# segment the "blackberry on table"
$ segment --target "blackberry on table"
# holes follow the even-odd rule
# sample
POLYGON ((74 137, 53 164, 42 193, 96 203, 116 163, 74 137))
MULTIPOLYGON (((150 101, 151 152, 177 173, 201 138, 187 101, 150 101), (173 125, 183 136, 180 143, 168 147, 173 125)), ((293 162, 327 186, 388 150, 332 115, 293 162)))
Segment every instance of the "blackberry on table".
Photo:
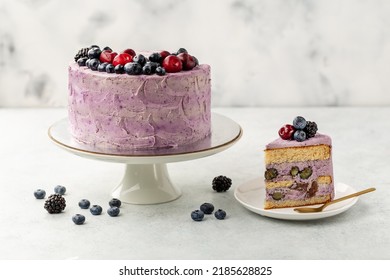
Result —
POLYGON ((232 180, 225 176, 221 175, 219 176, 214 178, 212 182, 212 188, 217 192, 224 192, 228 190, 231 186, 232 184, 232 180))
POLYGON ((53 194, 49 196, 45 202, 44 207, 50 214, 59 213, 63 211, 64 210, 66 206, 66 202, 63 196, 59 194, 53 194))

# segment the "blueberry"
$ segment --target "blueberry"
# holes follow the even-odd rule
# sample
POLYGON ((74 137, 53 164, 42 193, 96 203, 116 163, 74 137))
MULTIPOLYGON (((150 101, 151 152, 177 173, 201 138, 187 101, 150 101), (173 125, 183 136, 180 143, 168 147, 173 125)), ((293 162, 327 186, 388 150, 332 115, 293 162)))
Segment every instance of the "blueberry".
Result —
POLYGON ((124 66, 120 64, 116 65, 114 68, 114 72, 117 74, 123 74, 124 72, 124 66))
POLYGON ((305 141, 306 139, 306 133, 302 130, 297 130, 296 132, 295 130, 294 136, 293 134, 294 140, 295 140, 299 142, 305 141))
POLYGON ((120 211, 119 207, 113 206, 114 207, 110 207, 107 211, 107 212, 111 217, 115 217, 119 215, 120 211))
POLYGON ((97 71, 100 63, 99 59, 95 58, 92 58, 89 63, 89 68, 94 71, 97 71))
POLYGON ((91 214, 96 215, 100 215, 102 212, 102 207, 98 205, 93 205, 90 209, 91 214))
POLYGON ((191 218, 195 221, 202 221, 204 217, 204 213, 200 210, 195 210, 191 212, 191 218))
POLYGON ((106 68, 108 64, 107 62, 103 62, 105 63, 100 63, 98 67, 98 71, 101 72, 106 72, 106 68))
POLYGON ((138 75, 142 74, 142 66, 139 64, 135 62, 130 62, 125 64, 124 69, 125 72, 130 75, 138 75))
POLYGON ((110 52, 114 51, 109 47, 107 46, 103 48, 103 51, 112 51, 110 52))
POLYGON ((221 220, 225 218, 226 216, 226 212, 224 210, 220 209, 218 209, 214 214, 215 217, 219 220, 221 220))
POLYGON ((306 126, 306 122, 305 118, 301 117, 302 116, 298 116, 293 120, 293 124, 294 128, 298 129, 302 129, 301 130, 305 128, 306 126))
POLYGON ((151 75, 153 71, 152 70, 152 66, 149 64, 145 64, 142 69, 143 74, 147 75, 151 75))
POLYGON ((188 53, 188 51, 184 48, 179 48, 179 51, 178 49, 177 54, 184 53, 188 53))
POLYGON ((85 216, 80 214, 76 214, 72 217, 72 221, 77 225, 80 225, 84 223, 85 221, 85 216))
POLYGON ((162 76, 164 76, 166 74, 166 70, 162 67, 158 66, 160 67, 157 67, 155 71, 157 75, 162 76))
POLYGON ((84 209, 88 209, 90 206, 90 201, 86 199, 81 199, 78 204, 80 208, 84 209))
POLYGON ((88 58, 84 57, 80 58, 77 60, 78 65, 81 66, 86 66, 86 61, 87 63, 88 58))
POLYGON ((214 210, 214 206, 210 203, 204 203, 200 206, 200 210, 205 214, 211 214, 214 210))
POLYGON ((151 62, 155 62, 160 64, 162 62, 162 58, 161 54, 156 52, 157 53, 152 53, 149 57, 149 61, 151 62))
POLYGON ((141 66, 145 65, 146 61, 146 59, 144 55, 140 54, 137 55, 133 57, 133 62, 140 64, 141 66))
POLYGON ((105 69, 107 73, 113 73, 116 71, 114 69, 116 68, 112 65, 114 64, 109 64, 105 67, 107 68, 105 69))
POLYGON ((194 56, 192 56, 195 62, 195 66, 199 65, 199 60, 194 56))
POLYGON ((46 194, 45 190, 41 189, 38 189, 34 191, 34 196, 38 199, 42 199, 44 198, 46 194))
POLYGON ((86 61, 85 66, 88 66, 86 67, 90 68, 90 65, 91 59, 88 58, 86 61))
POLYGON ((121 205, 121 201, 119 199, 115 198, 111 199, 109 202, 109 206, 112 207, 118 207, 118 209, 121 205))
POLYGON ((91 48, 88 52, 88 58, 92 59, 94 58, 98 59, 101 53, 101 50, 97 47, 93 47, 95 48, 91 48))
POLYGON ((64 195, 66 191, 66 188, 64 186, 58 185, 56 187, 55 185, 54 192, 57 194, 64 195))

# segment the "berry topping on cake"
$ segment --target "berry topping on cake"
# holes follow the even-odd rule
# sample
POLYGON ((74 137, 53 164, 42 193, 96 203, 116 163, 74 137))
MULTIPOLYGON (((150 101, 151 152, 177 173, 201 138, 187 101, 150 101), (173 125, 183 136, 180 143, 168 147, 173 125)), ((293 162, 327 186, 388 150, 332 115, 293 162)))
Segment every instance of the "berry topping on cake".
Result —
POLYGON ((172 55, 168 55, 163 61, 162 65, 166 71, 166 72, 170 73, 174 73, 179 72, 182 70, 182 63, 180 59, 176 56, 172 55))
POLYGON ((183 53, 179 53, 177 56, 181 61, 182 62, 182 66, 183 70, 190 70, 194 68, 195 66, 195 61, 191 55, 190 55, 186 52, 181 52, 183 53))
POLYGON ((285 140, 289 140, 293 139, 293 137, 295 130, 294 126, 289 124, 287 124, 280 128, 279 132, 278 132, 280 137, 285 140))
POLYGON ((159 53, 161 57, 161 61, 163 61, 167 56, 171 54, 169 51, 163 50, 164 51, 160 51, 159 53))
POLYGON ((302 130, 296 130, 294 133, 293 137, 294 139, 295 140, 299 142, 305 141, 306 139, 306 133, 302 130))
POLYGON ((133 57, 127 53, 122 53, 117 55, 116 55, 113 60, 112 63, 114 66, 121 65, 125 65, 125 64, 133 61, 133 57))
POLYGON ((313 137, 315 137, 318 128, 316 123, 311 121, 306 121, 306 119, 301 116, 296 116, 293 121, 293 125, 289 124, 287 124, 280 128, 278 132, 279 136, 284 140, 295 140, 299 142, 301 142, 313 137))
POLYGON ((217 192, 226 192, 230 188, 232 184, 232 180, 225 176, 222 175, 215 177, 212 182, 212 188, 217 192))
POLYGON ((185 48, 179 48, 177 52, 171 52, 164 50, 157 52, 153 52, 148 56, 146 56, 142 53, 137 53, 132 49, 130 48, 118 53, 114 51, 109 46, 102 49, 97 45, 93 45, 88 48, 83 48, 78 51, 74 58, 77 63, 80 67, 86 66, 93 71, 121 74, 126 73, 132 75, 149 75, 156 74, 161 76, 167 73, 176 73, 182 71, 188 71, 199 65, 198 59, 194 56, 189 54, 185 48), (120 65, 124 66, 131 62, 135 62, 141 66, 141 72, 138 66, 130 65, 125 68, 114 68, 120 65))
POLYGON ((210 214, 214 211, 214 207, 213 204, 209 203, 204 203, 200 206, 200 210, 205 214, 210 214))
POLYGON ((146 62, 146 60, 145 56, 141 54, 137 54, 137 55, 133 57, 133 62, 135 62, 141 65, 142 66, 144 66, 146 62))
POLYGON ((309 138, 310 138, 314 137, 318 129, 317 124, 315 122, 307 121, 306 126, 304 130, 306 134, 306 137, 309 138))
POLYGON ((117 74, 121 74, 125 73, 124 69, 124 65, 119 64, 114 67, 114 72, 117 74))
POLYGON ((83 48, 81 49, 77 52, 77 53, 74 58, 76 62, 81 58, 88 58, 88 54, 89 48, 83 48))
POLYGON ((200 210, 195 210, 191 212, 191 218, 195 221, 202 221, 204 217, 204 213, 200 210))
POLYGON ((141 75, 143 70, 141 65, 135 62, 131 62, 124 65, 124 69, 125 73, 126 73, 130 75, 141 75))
POLYGON ((121 52, 124 53, 128 54, 133 57, 137 54, 136 53, 133 49, 128 48, 130 49, 126 49, 123 51, 121 52))
POLYGON ((65 209, 66 205, 66 202, 62 195, 58 194, 51 194, 45 202, 44 207, 50 214, 63 212, 62 211, 65 209))
POLYGON ((99 58, 100 62, 105 63, 103 62, 112 63, 114 58, 118 55, 116 52, 108 51, 110 50, 104 50, 106 51, 102 51, 99 58))
POLYGON ((301 130, 305 128, 306 124, 306 122, 305 118, 301 117, 302 116, 298 116, 293 120, 293 124, 294 128, 298 129, 302 129, 301 130))
POLYGON ((96 47, 92 47, 94 48, 89 49, 88 54, 88 58, 92 58, 91 59, 95 58, 99 58, 101 53, 101 52, 100 48, 96 47))
POLYGON ((218 209, 214 214, 215 218, 219 219, 217 220, 221 220, 225 219, 226 215, 226 211, 222 210, 223 209, 218 209))

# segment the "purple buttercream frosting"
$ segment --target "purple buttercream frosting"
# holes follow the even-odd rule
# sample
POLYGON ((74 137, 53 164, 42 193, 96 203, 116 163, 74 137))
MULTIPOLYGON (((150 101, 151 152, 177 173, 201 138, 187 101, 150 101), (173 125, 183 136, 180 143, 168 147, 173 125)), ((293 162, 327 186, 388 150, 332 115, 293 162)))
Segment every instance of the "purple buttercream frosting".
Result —
POLYGON ((331 138, 329 136, 322 134, 317 133, 315 136, 304 141, 300 142, 299 142, 295 140, 285 140, 281 138, 279 138, 273 141, 266 145, 266 149, 275 149, 280 148, 299 147, 320 145, 322 145, 320 144, 332 146, 331 138))
POLYGON ((70 63, 69 68, 69 84, 68 109, 71 135, 79 141, 86 144, 102 148, 114 148, 122 150, 137 149, 150 149, 180 146, 193 143, 207 137, 211 132, 211 98, 210 65, 200 65, 189 71, 183 71, 176 73, 169 73, 164 76, 148 75, 131 76, 126 74, 116 74, 92 71, 86 67, 80 67, 75 63, 70 63))

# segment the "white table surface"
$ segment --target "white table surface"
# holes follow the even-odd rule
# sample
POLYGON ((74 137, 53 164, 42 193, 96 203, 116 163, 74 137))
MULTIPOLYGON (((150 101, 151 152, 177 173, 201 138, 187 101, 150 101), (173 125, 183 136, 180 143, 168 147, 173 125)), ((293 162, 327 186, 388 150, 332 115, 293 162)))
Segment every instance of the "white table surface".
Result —
POLYGON ((172 202, 155 205, 122 205, 120 217, 112 218, 106 214, 111 189, 119 183, 124 171, 124 165, 78 157, 53 144, 47 134, 48 127, 58 120, 66 117, 66 109, 0 109, 0 208, 0 259, 283 259, 390 259, 390 139, 390 107, 377 108, 216 108, 212 111, 228 116, 242 126, 244 133, 239 142, 227 150, 212 156, 194 160, 167 164, 172 181, 182 189, 184 195, 172 202), (335 181, 348 184, 359 190, 373 185, 378 191, 362 196, 352 208, 338 216, 312 221, 286 221, 264 217, 249 211, 234 199, 234 189, 247 181, 263 176, 263 149, 265 144, 277 137, 277 131, 282 124, 291 123, 296 114, 317 122, 320 132, 331 135, 333 139, 333 157, 335 181), (67 206, 63 214, 49 215, 43 207, 44 200, 36 200, 32 192, 38 188, 44 188, 49 196, 57 184, 63 185, 68 189, 66 194, 67 206), (190 213, 205 202, 210 202, 229 213, 227 219, 220 222, 211 215, 201 222, 191 221, 190 213), (227 193, 215 193, 211 187, 212 178, 224 174, 233 180, 233 187, 227 193), (105 210, 102 216, 92 216, 88 210, 81 210, 76 203, 82 198, 87 198, 94 204, 101 204, 105 210), (87 220, 83 226, 74 225, 70 218, 76 213, 84 213, 87 220))

